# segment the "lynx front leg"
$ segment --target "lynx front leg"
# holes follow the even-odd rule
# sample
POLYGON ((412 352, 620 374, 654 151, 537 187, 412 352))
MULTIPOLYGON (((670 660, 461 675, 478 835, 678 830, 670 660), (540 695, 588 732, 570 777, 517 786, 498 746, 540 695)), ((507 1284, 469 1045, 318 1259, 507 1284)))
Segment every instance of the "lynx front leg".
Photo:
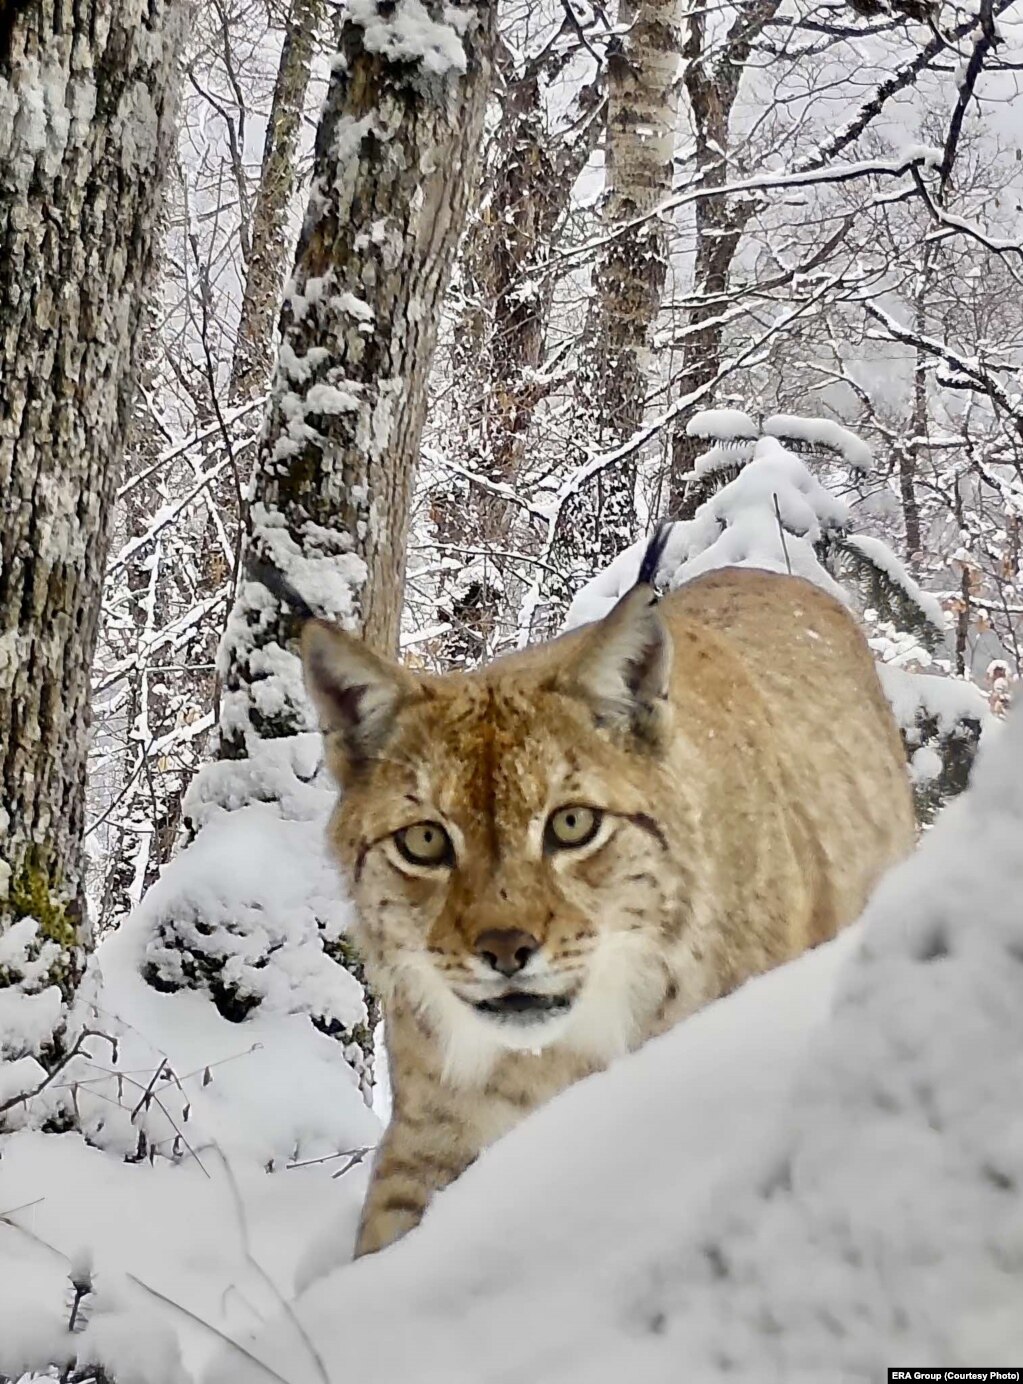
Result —
POLYGON ((471 1145, 459 1131, 455 1123, 436 1110, 425 1112, 405 1112, 396 1108, 378 1154, 360 1224, 355 1251, 356 1258, 384 1248, 418 1225, 434 1194, 448 1185, 479 1155, 480 1147, 471 1145))

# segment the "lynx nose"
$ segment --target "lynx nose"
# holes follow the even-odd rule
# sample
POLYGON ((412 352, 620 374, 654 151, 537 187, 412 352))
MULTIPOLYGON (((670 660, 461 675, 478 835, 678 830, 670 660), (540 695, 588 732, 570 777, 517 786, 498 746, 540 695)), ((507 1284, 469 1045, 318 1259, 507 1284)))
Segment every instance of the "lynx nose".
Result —
POLYGON ((540 944, 533 936, 519 929, 500 929, 494 928, 482 932, 476 942, 476 954, 492 968, 507 977, 511 977, 524 968, 534 953, 539 950, 540 944))

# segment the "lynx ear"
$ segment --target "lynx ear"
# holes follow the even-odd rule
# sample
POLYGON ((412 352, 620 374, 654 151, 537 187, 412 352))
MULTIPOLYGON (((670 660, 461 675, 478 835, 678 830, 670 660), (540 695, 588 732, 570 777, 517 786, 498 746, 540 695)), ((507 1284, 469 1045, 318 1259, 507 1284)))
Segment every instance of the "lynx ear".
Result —
POLYGON ((334 626, 319 620, 308 620, 302 631, 302 655, 306 687, 319 715, 321 727, 326 736, 336 736, 343 753, 343 763, 331 766, 339 776, 378 752, 388 738, 400 704, 421 691, 416 675, 371 651, 364 643, 334 626))
POLYGON ((634 586, 603 619, 584 634, 582 646, 567 670, 572 690, 591 704, 600 722, 633 732, 643 739, 659 743, 667 726, 667 699, 672 659, 671 639, 657 609, 657 596, 648 584, 634 586))

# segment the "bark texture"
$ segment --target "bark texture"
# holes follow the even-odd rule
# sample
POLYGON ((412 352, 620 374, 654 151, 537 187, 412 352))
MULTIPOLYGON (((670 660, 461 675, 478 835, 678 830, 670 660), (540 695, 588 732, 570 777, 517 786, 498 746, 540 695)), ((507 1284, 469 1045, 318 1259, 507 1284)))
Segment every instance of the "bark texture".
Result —
MULTIPOLYGON (((691 10, 684 47, 685 79, 696 143, 696 164, 700 184, 706 188, 722 187, 729 179, 730 117, 754 42, 779 9, 779 0, 758 0, 740 7, 722 44, 709 42, 706 10, 691 10)), ((756 199, 709 196, 696 201, 696 241, 692 305, 687 316, 681 366, 674 392, 681 397, 709 386, 720 370, 723 334, 722 310, 733 263, 744 229, 757 204, 756 199)), ((679 417, 673 437, 668 512, 673 518, 691 518, 707 495, 692 480, 693 465, 706 444, 687 435, 686 426, 692 413, 714 402, 710 392, 679 417)))
MULTIPOLYGON (((621 34, 608 54, 608 109, 604 219, 609 230, 647 217, 610 240, 595 270, 595 320, 591 329, 592 351, 586 374, 601 443, 609 447, 628 439, 641 425, 653 372, 651 334, 659 314, 668 265, 666 226, 649 214, 671 192, 678 109, 678 86, 682 7, 678 0, 619 0, 617 27, 621 34)), ((631 457, 598 477, 599 492, 591 498, 597 519, 593 540, 602 559, 611 559, 634 539, 636 464, 631 457)))
MULTIPOLYGON (((410 44, 404 4, 359 0, 349 8, 317 138, 313 189, 282 314, 280 355, 255 477, 248 555, 286 573, 314 608, 357 628, 375 648, 391 652, 397 647, 411 494, 427 401, 426 384, 444 292, 465 215, 491 72, 495 16, 490 3, 429 3, 410 44)), ((268 707, 259 690, 271 670, 267 652, 287 644, 292 623, 260 580, 243 580, 222 651, 221 755, 233 759, 251 752, 254 740, 286 735, 304 727, 306 713, 301 693, 268 707)))
POLYGON ((316 38, 324 17, 324 0, 293 0, 282 48, 267 127, 259 186, 253 210, 242 305, 229 392, 232 402, 254 397, 267 387, 274 363, 275 337, 286 271, 292 247, 288 235, 289 214, 296 187, 298 146, 316 38))
POLYGON ((62 951, 52 970, 69 990, 74 983, 85 935, 81 864, 90 664, 95 643, 115 487, 127 431, 138 356, 140 309, 159 223, 160 187, 172 153, 172 94, 184 14, 178 0, 31 0, 0 11, 0 500, 6 518, 0 538, 0 931, 29 916, 62 951))

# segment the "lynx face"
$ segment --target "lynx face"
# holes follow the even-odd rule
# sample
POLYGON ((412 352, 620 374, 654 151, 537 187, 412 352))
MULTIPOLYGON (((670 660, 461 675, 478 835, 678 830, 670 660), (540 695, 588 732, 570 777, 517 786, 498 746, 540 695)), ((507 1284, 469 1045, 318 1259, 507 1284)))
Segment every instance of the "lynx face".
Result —
POLYGON ((344 790, 332 827, 332 840, 349 877, 360 919, 360 942, 385 1005, 407 1002, 420 1010, 442 1040, 447 1075, 468 1080, 487 1069, 500 1049, 541 1049, 557 1042, 603 1061, 629 1048, 663 1000, 671 982, 663 960, 666 944, 685 923, 683 882, 665 824, 650 816, 651 784, 668 715, 663 702, 667 652, 659 623, 650 634, 641 617, 638 630, 587 663, 585 641, 561 676, 510 659, 481 674, 424 679, 378 661, 353 641, 326 626, 312 626, 306 640, 307 672, 326 724, 331 765, 344 790))
POLYGON ((599 622, 470 674, 419 678, 326 624, 308 622, 303 637, 306 678, 324 726, 329 763, 343 790, 331 834, 360 914, 359 937, 385 1012, 393 1098, 393 1117, 378 1153, 358 1237, 357 1255, 375 1252, 416 1226, 429 1202, 487 1147, 538 1105, 755 976, 826 940, 857 917, 883 869, 909 851, 915 831, 903 750, 866 641, 847 609, 799 578, 735 568, 696 579, 655 606, 649 586, 637 585, 599 622))

